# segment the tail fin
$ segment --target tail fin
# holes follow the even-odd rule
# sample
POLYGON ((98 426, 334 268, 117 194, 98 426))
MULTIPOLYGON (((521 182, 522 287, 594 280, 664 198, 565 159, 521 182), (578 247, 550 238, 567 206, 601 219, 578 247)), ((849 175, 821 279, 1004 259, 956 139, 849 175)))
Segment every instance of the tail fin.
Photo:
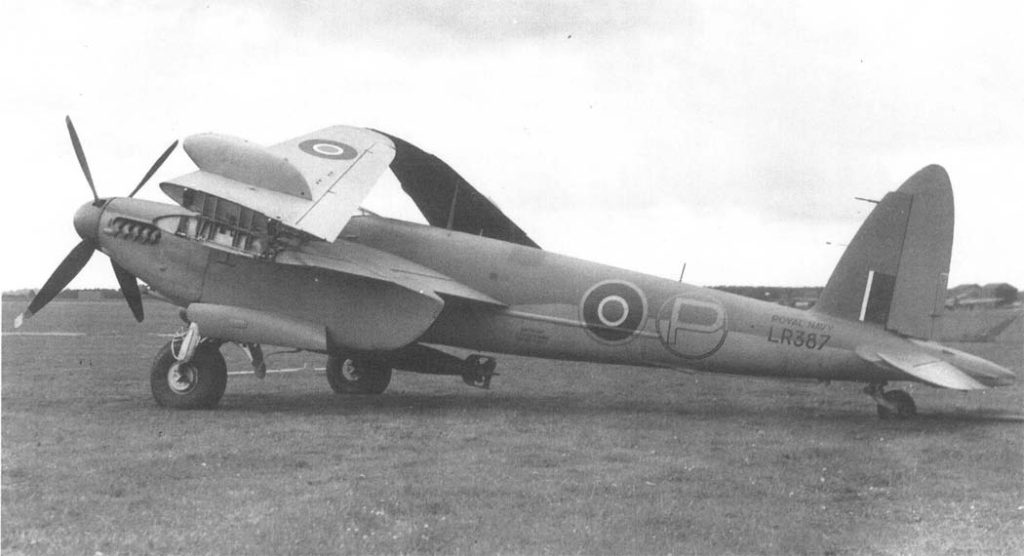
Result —
POLYGON ((931 165, 920 170, 901 185, 897 191, 886 194, 866 219, 844 253, 813 310, 828 315, 878 324, 891 331, 918 338, 931 339, 936 332, 939 317, 944 306, 953 236, 954 211, 952 191, 948 174, 941 166, 931 165))

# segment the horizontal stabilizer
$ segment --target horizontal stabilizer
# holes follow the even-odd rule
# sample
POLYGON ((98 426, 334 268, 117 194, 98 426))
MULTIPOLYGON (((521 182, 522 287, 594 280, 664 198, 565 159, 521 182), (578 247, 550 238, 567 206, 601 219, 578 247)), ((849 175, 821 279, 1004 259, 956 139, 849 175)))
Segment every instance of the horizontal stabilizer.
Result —
POLYGON ((957 390, 977 390, 988 388, 969 375, 948 362, 926 353, 914 350, 898 351, 899 350, 881 351, 859 348, 856 353, 862 358, 879 366, 893 368, 907 374, 916 379, 933 386, 957 390))

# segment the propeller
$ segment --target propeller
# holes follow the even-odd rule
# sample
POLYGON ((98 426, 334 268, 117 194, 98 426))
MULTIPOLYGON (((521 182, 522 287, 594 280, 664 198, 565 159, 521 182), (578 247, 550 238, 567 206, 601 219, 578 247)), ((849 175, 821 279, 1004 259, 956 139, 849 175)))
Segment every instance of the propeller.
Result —
POLYGON ((129 198, 133 198, 138 191, 143 187, 169 156, 179 143, 176 139, 156 161, 135 188, 128 196, 129 198))
POLYGON ((66 125, 68 129, 72 144, 79 163, 93 195, 95 201, 99 201, 99 199, 84 152, 70 116, 66 116, 66 125))
POLYGON ((141 293, 135 276, 111 259, 111 264, 123 294, 135 318, 138 322, 142 322, 144 318, 141 293))
POLYGON ((77 275, 90 259, 95 249, 95 245, 90 240, 83 240, 73 248, 33 298, 26 310, 15 319, 15 328, 20 327, 24 321, 40 310, 60 292, 77 275))
MULTIPOLYGON (((79 137, 69 116, 66 122, 71 141, 79 163, 94 198, 93 204, 81 207, 75 216, 75 227, 83 238, 69 253, 30 302, 28 308, 15 319, 14 328, 20 327, 24 321, 36 314, 69 284, 87 264, 98 245, 91 235, 96 233, 97 222, 103 203, 97 193, 79 137)), ((140 290, 135 276, 111 259, 112 267, 126 301, 136 320, 142 322, 144 315, 140 290)), ((132 198, 142 188, 176 148, 178 141, 174 141, 163 153, 150 168, 139 183, 127 197, 132 198)))

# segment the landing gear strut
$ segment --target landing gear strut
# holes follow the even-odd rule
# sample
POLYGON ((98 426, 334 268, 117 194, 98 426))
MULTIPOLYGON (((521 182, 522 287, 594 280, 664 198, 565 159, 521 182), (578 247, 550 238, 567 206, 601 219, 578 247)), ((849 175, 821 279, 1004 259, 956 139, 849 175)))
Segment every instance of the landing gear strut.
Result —
POLYGON ((886 420, 893 419, 906 419, 916 415, 916 405, 912 397, 905 390, 896 390, 884 391, 885 383, 879 383, 866 385, 864 392, 873 398, 877 404, 877 413, 880 419, 886 420))

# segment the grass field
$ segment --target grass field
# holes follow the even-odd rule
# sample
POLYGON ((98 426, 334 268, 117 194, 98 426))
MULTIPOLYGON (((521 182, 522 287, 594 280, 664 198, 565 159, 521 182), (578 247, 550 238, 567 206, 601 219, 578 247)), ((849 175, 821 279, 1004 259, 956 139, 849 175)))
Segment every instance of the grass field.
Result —
MULTIPOLYGON (((212 411, 170 411, 157 408, 149 395, 148 372, 151 358, 180 323, 171 307, 148 301, 146 323, 135 324, 123 303, 56 302, 15 333, 10 322, 24 304, 3 303, 2 380, 2 548, 4 554, 184 553, 189 554, 439 553, 618 554, 1024 554, 1024 385, 968 394, 911 386, 922 416, 907 422, 879 422, 872 401, 853 384, 792 383, 503 357, 491 392, 469 388, 456 378, 398 373, 383 397, 345 398, 333 394, 320 371, 232 377, 220 409, 212 411)), ((956 345, 1019 371, 1024 367, 1021 343, 956 345)), ((306 354, 271 358, 271 367, 323 366, 323 357, 306 354)), ((246 370, 241 351, 225 345, 230 370, 246 370)))

